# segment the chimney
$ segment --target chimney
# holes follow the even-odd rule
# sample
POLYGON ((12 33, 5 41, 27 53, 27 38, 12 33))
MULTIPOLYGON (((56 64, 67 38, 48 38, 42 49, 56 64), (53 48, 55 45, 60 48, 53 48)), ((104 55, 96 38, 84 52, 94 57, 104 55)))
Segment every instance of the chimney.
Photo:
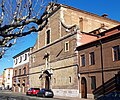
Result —
POLYGON ((106 14, 104 14, 101 16, 107 18, 108 15, 106 14))

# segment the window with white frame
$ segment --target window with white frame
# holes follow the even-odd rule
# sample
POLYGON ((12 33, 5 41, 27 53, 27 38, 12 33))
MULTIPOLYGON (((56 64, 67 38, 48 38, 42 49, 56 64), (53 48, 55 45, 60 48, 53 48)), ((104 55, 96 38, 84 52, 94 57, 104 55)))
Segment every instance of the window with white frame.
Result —
POLYGON ((26 55, 25 53, 24 58, 25 56, 24 61, 27 60, 27 54, 26 55))
POLYGON ((22 56, 20 56, 19 59, 19 63, 23 62, 22 61, 22 56))
POLYGON ((69 41, 68 41, 66 42, 65 43, 65 52, 69 51, 69 41))
POLYGON ((14 59, 14 64, 16 64, 16 59, 14 59))
POLYGON ((15 58, 15 66, 18 62, 18 58, 15 58))

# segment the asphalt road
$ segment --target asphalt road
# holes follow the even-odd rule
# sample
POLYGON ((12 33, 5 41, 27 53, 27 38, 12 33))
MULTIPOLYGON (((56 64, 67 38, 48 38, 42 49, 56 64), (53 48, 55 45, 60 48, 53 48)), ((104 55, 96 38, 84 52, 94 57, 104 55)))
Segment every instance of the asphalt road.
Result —
POLYGON ((8 91, 0 91, 0 100, 65 100, 67 99, 53 98, 44 98, 33 96, 26 96, 25 94, 15 93, 8 91))
POLYGON ((72 98, 68 97, 70 98, 63 97, 59 97, 49 98, 45 98, 33 96, 27 96, 24 94, 18 93, 14 93, 10 91, 6 90, 0 90, 0 100, 95 100, 93 99, 84 99, 76 98, 72 98))
POLYGON ((15 93, 13 93, 9 91, 0 91, 0 100, 57 100, 59 99, 51 98, 44 98, 33 96, 27 96, 23 94, 15 93))

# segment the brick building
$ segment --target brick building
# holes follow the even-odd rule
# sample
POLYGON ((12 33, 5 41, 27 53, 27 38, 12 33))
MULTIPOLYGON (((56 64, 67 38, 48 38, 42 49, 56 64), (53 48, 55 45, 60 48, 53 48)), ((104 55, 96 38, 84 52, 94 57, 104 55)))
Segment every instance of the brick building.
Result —
POLYGON ((27 49, 21 52, 13 57, 14 61, 13 70, 13 86, 12 84, 13 88, 13 91, 16 92, 26 93, 27 89, 28 91, 29 85, 29 79, 28 75, 29 71, 29 56, 30 48, 27 49))
MULTIPOLYGON (((31 50, 30 55, 30 65, 29 69, 30 87, 49 88, 53 90, 55 95, 62 96, 67 96, 76 97, 80 96, 81 99, 81 90, 78 88, 80 87, 79 82, 79 75, 78 70, 79 66, 78 59, 78 52, 76 51, 75 50, 77 46, 84 44, 97 39, 93 34, 89 33, 93 30, 97 30, 100 32, 110 29, 112 27, 119 25, 119 22, 100 16, 87 12, 68 6, 60 4, 55 4, 53 8, 52 7, 49 13, 49 16, 47 25, 43 28, 43 30, 38 33, 38 38, 35 45, 34 46, 31 50)), ((48 7, 49 9, 49 4, 48 7)))
MULTIPOLYGON (((81 92, 81 96, 86 98, 90 95, 87 94, 92 94, 93 91, 98 87, 104 84, 109 80, 114 77, 114 76, 120 72, 120 25, 98 34, 95 34, 95 36, 100 36, 95 40, 90 42, 82 45, 78 47, 77 48, 77 49, 79 53, 79 71, 80 77, 79 82, 80 86, 79 88, 81 92)), ((108 92, 108 91, 109 90, 105 91, 108 92)), ((103 88, 102 91, 104 90, 103 88)), ((111 89, 113 89, 112 87, 111 89)))

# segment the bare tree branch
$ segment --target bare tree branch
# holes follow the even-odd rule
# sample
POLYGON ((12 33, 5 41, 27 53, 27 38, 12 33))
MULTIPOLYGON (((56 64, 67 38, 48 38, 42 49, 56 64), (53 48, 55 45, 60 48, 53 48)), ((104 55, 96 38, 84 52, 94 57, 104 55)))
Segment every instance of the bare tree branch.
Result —
POLYGON ((48 18, 50 14, 50 11, 49 11, 54 5, 54 3, 50 3, 49 5, 50 7, 45 10, 46 6, 47 4, 48 6, 48 2, 45 2, 48 0, 0 0, 1 5, 0 6, 0 51, 0 56, 2 56, 3 55, 5 50, 10 47, 16 43, 16 39, 19 37, 22 37, 31 34, 32 32, 36 32, 40 31, 46 26, 48 22, 48 18), (31 24, 32 23, 35 25, 31 26, 31 24))

